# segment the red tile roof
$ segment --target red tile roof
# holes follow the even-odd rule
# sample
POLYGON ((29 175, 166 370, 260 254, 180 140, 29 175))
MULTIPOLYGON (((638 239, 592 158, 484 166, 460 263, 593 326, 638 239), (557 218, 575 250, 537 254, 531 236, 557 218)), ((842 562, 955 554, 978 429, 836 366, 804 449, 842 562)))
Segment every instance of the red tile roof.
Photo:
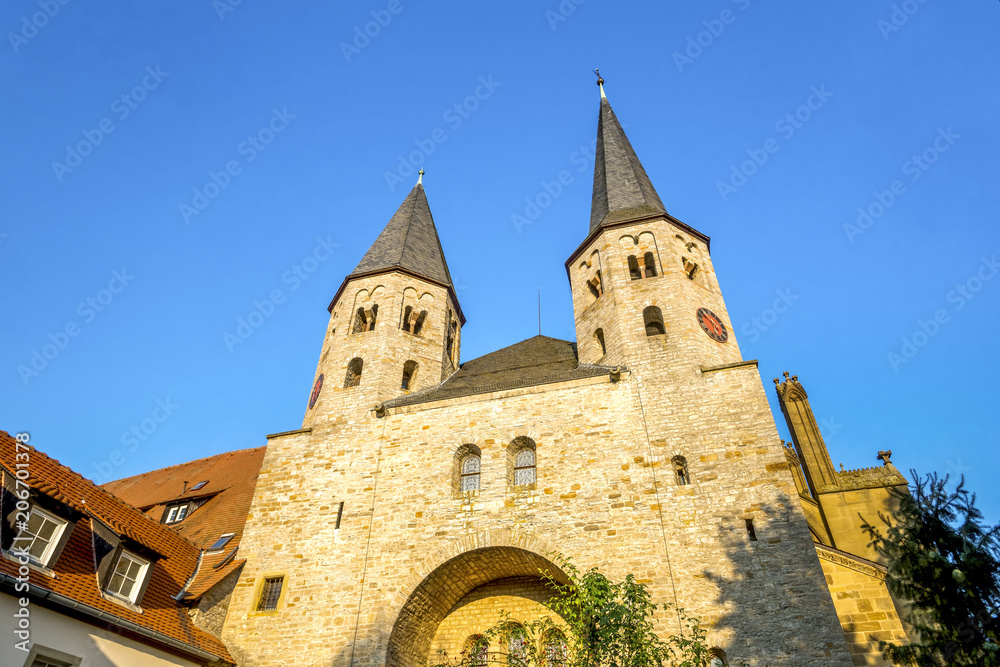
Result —
MULTIPOLYGON (((56 499, 84 515, 74 526, 67 545, 56 562, 50 565, 56 576, 52 578, 32 572, 30 583, 171 638, 193 648, 213 654, 224 661, 233 662, 223 643, 217 638, 195 626, 188 611, 173 598, 196 570, 200 551, 196 545, 170 528, 150 519, 140 511, 36 449, 30 447, 26 469, 29 475, 25 483, 34 490, 56 499), (141 601, 142 614, 102 597, 96 578, 90 517, 94 517, 109 526, 163 556, 155 564, 149 585, 141 601)), ((18 443, 6 432, 0 430, 0 462, 9 474, 19 468, 14 463, 24 464, 24 445, 18 450, 18 443), (16 460, 17 451, 22 452, 22 459, 16 460)), ((18 564, 0 558, 0 572, 17 577, 18 564)), ((145 642, 153 644, 156 639, 144 638, 145 642)))
POLYGON ((187 590, 187 599, 197 599, 225 576, 219 576, 220 571, 231 572, 245 561, 231 559, 232 552, 239 547, 266 447, 259 447, 225 453, 153 471, 107 483, 102 487, 130 504, 141 509, 153 520, 160 521, 167 505, 189 499, 208 499, 179 522, 168 526, 203 549, 208 549, 224 534, 233 533, 234 537, 220 552, 206 554, 196 577, 187 590), (207 479, 207 485, 195 491, 190 488, 207 479))

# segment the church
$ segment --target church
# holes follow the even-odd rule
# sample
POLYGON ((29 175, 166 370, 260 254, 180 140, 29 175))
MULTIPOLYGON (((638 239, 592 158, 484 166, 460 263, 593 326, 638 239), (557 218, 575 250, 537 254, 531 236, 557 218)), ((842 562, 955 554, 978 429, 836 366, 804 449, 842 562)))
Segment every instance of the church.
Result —
MULTIPOLYGON (((709 237, 668 213, 608 102, 602 80, 591 217, 580 224, 579 244, 564 262, 573 298, 576 342, 539 336, 460 364, 463 315, 424 187, 420 180, 334 295, 301 428, 269 436, 240 552, 246 563, 233 593, 222 637, 241 665, 425 666, 439 656, 457 657, 473 636, 495 622, 501 609, 523 619, 538 617, 549 594, 538 574, 565 555, 582 570, 596 567, 614 580, 632 572, 648 585, 655 602, 677 604, 707 623, 710 641, 727 664, 838 666, 882 663, 871 637, 900 640, 905 633, 884 585, 884 568, 868 550, 856 514, 888 508, 888 488, 907 484, 885 456, 884 466, 862 471, 835 472, 798 378, 776 382, 795 444, 787 447, 779 438, 755 360, 743 360, 712 262, 709 237)), ((659 618, 662 633, 677 632, 676 616, 659 618)))
MULTIPOLYGON (((867 545, 859 516, 893 511, 890 490, 908 484, 891 463, 891 452, 877 452, 882 465, 860 470, 835 470, 801 381, 788 373, 773 382, 793 443, 780 440, 756 361, 743 359, 714 268, 709 237, 668 213, 615 115, 601 85, 590 221, 579 221, 579 243, 566 259, 577 341, 537 336, 466 362, 459 360, 465 320, 421 177, 330 302, 312 387, 303 387, 305 414, 300 428, 267 436, 266 448, 232 452, 97 487, 35 451, 52 479, 29 479, 35 496, 83 564, 103 546, 105 574, 117 570, 107 545, 125 544, 171 619, 142 634, 144 582, 123 599, 121 580, 90 593, 94 609, 103 604, 132 624, 121 627, 157 648, 202 665, 353 667, 421 667, 458 656, 504 612, 524 621, 548 614, 542 570, 560 578, 565 557, 583 572, 595 567, 614 581, 631 574, 647 585, 655 603, 677 605, 703 622, 718 665, 842 667, 885 664, 877 640, 907 641, 907 630, 885 585, 886 566, 867 545), (107 508, 105 519, 94 513, 95 498, 107 508)), ((664 635, 680 632, 677 614, 657 612, 657 631, 664 635)), ((5 486, 14 476, 14 441, 4 435, 5 486)), ((490 646, 482 664, 506 664, 507 646, 490 646)), ((46 548, 44 566, 59 575, 60 551, 46 548)), ((550 632, 541 648, 558 654, 563 638, 550 632)), ((38 536, 17 534, 11 522, 5 543, 38 536)), ((137 642, 116 650, 142 651, 137 642)), ((52 648, 69 656, 72 645, 52 648)))

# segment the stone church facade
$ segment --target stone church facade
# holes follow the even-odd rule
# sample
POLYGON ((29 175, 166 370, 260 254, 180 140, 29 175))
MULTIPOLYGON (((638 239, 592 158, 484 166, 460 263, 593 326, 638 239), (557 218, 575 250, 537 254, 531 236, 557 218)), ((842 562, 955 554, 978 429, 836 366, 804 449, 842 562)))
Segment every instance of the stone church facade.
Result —
MULTIPOLYGON (((832 667, 881 663, 872 639, 906 636, 884 585, 884 570, 859 536, 855 510, 891 509, 887 489, 907 483, 890 464, 867 471, 834 472, 803 388, 794 377, 776 384, 795 444, 786 447, 779 438, 755 361, 742 357, 712 262, 709 237, 668 214, 601 89, 591 220, 580 228, 580 244, 565 262, 573 298, 576 343, 538 336, 460 365, 461 334, 465 322, 422 183, 417 184, 334 297, 302 429, 270 435, 240 549, 246 561, 232 595, 222 637, 240 666, 423 667, 440 655, 458 656, 469 638, 494 623, 501 608, 525 620, 539 615, 548 596, 538 571, 559 573, 558 554, 583 570, 596 567, 615 580, 632 573, 648 584, 655 602, 676 604, 702 619, 728 664, 832 667)), ((656 622, 663 633, 677 632, 677 616, 662 612, 656 622)))

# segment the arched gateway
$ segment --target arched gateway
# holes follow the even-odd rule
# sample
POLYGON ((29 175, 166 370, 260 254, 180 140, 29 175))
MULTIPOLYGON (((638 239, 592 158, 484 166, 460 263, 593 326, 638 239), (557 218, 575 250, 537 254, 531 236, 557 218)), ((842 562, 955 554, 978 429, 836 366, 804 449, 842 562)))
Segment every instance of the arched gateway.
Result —
POLYGON ((424 578, 409 596, 396 618, 387 647, 386 667, 426 667, 429 659, 437 656, 438 649, 445 649, 450 657, 458 654, 469 635, 484 630, 496 620, 501 609, 516 615, 520 612, 533 619, 545 611, 541 605, 552 595, 541 579, 541 572, 550 572, 560 583, 568 580, 560 568, 547 558, 524 548, 512 546, 493 546, 471 549, 449 559, 424 578))

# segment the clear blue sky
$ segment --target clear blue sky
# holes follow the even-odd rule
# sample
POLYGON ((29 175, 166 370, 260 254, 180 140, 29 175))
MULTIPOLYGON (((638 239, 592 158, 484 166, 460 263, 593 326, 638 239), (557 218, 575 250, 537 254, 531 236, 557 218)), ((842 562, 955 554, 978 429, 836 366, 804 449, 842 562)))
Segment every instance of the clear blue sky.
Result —
POLYGON ((991 263, 1000 251, 997 217, 1000 4, 994 1, 826 3, 565 1, 478 3, 402 0, 355 3, 97 3, 16 0, 0 8, 4 148, 0 162, 0 256, 6 268, 0 291, 6 322, 0 342, 0 429, 31 432, 33 444, 88 476, 121 477, 219 452, 265 444, 264 435, 300 426, 327 319, 327 303, 413 185, 408 155, 423 145, 426 189, 466 316, 462 357, 467 360, 536 334, 536 288, 542 287, 544 334, 573 340, 572 310, 563 263, 587 232, 598 99, 592 67, 601 67, 609 98, 670 213, 711 236, 714 262, 745 358, 758 358, 767 393, 782 370, 798 374, 828 435, 833 460, 850 468, 877 465, 875 451, 890 448, 900 469, 965 473, 990 521, 1000 520, 998 410, 1000 279, 991 263), (225 337, 276 289, 284 298, 244 342, 227 345, 225 337), (563 169, 573 178, 554 199, 538 198, 563 169), (544 204, 530 225, 515 226, 512 215, 526 215, 526 197, 544 204), (50 358, 36 376, 23 373, 48 343, 50 358), (143 442, 122 435, 155 417, 143 442))

